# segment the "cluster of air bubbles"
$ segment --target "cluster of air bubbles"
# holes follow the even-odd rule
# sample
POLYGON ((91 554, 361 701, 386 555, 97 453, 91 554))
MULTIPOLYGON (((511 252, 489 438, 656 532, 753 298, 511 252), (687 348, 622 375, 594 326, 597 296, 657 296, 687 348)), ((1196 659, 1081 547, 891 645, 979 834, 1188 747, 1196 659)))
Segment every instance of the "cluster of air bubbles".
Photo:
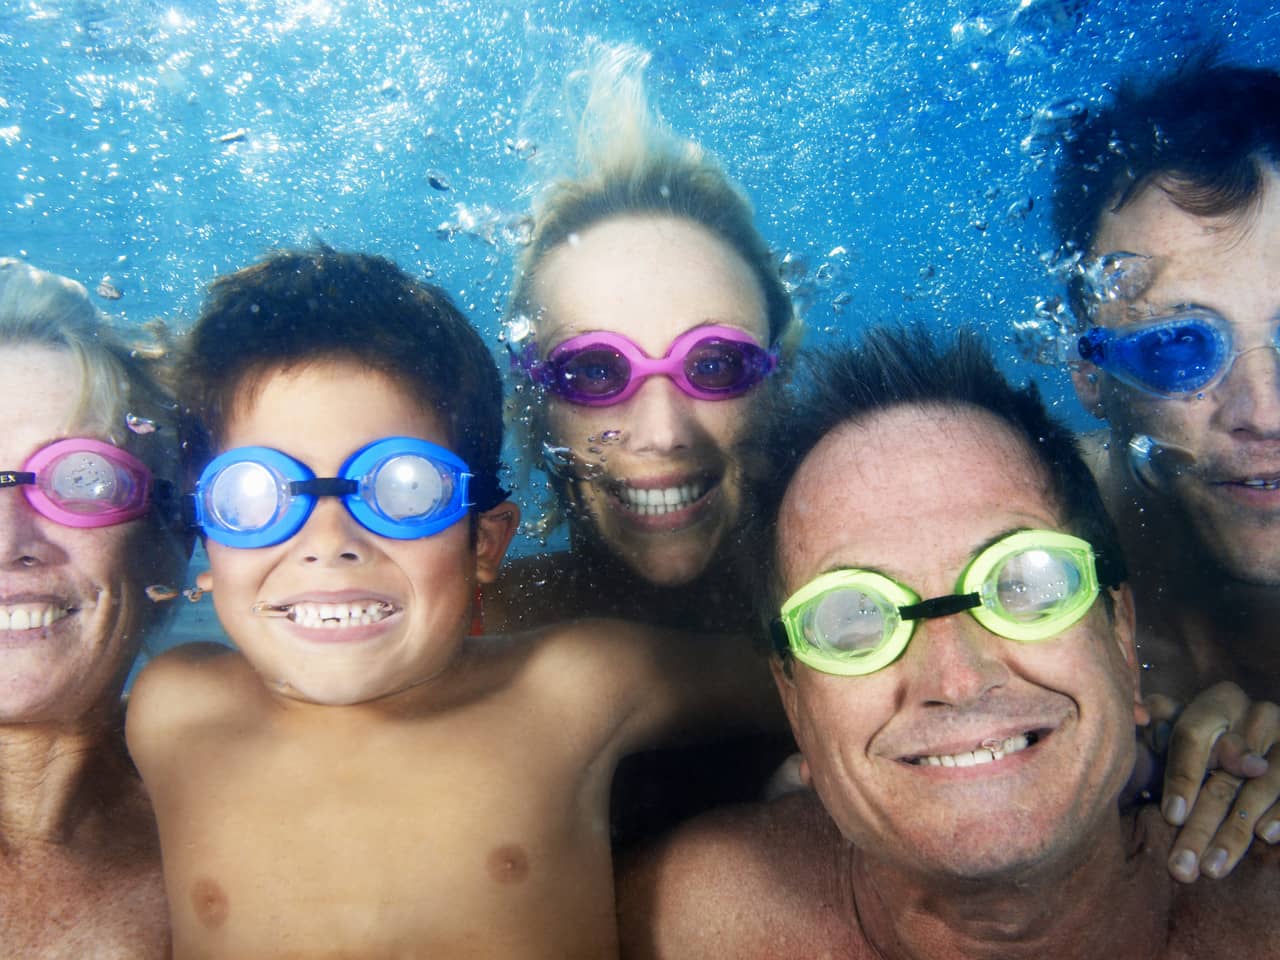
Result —
POLYGON ((826 254, 821 263, 811 271, 804 255, 789 251, 779 260, 779 275, 791 298, 797 312, 802 317, 807 314, 819 298, 829 295, 834 309, 839 311, 853 299, 847 291, 839 289, 848 278, 850 254, 843 245, 836 245, 826 254))
POLYGON ((617 444, 625 438, 625 432, 620 429, 607 429, 596 435, 587 436, 588 452, 600 457, 602 463, 607 457, 606 447, 617 444))
POLYGON ((513 346, 519 345, 532 338, 534 333, 533 321, 527 314, 519 313, 514 316, 504 324, 499 334, 499 340, 513 346))
POLYGON ((1073 351, 1072 345, 1076 334, 1074 319, 1069 309, 1061 299, 1055 296, 1036 301, 1032 317, 1013 321, 1013 341, 1020 356, 1024 359, 1047 365, 1060 365, 1071 358, 1073 351))
POLYGON ((125 418, 126 424, 129 430, 136 434, 143 435, 149 434, 156 431, 157 425, 154 420, 132 413, 127 413, 125 418))
POLYGON ((1072 141, 1078 134, 1081 126, 1087 118, 1088 107, 1084 99, 1065 97, 1042 105, 1032 114, 1029 132, 1020 143, 1020 148, 1025 155, 1039 163, 1046 159, 1059 143, 1072 141))
POLYGON ((513 155, 518 159, 523 161, 532 159, 539 149, 535 142, 525 137, 517 138, 507 138, 504 142, 504 148, 507 153, 513 155))
POLYGON ((1082 258, 1082 253, 1077 250, 1065 247, 1060 248, 1042 253, 1039 258, 1049 276, 1061 283, 1065 283, 1078 271, 1082 258))
POLYGON ((569 447, 557 446, 547 442, 542 443, 542 459, 544 468, 549 473, 555 476, 565 477, 572 476, 576 460, 572 451, 569 447))
POLYGON ((507 214, 483 204, 473 208, 461 203, 455 205, 453 217, 441 223, 436 230, 437 239, 448 242, 460 235, 468 236, 491 246, 519 247, 528 245, 532 241, 533 225, 532 217, 526 214, 507 214))
POLYGON ((1096 304, 1132 301, 1151 285, 1156 262, 1149 256, 1121 251, 1117 251, 1083 261, 1080 267, 1087 299, 1096 304))

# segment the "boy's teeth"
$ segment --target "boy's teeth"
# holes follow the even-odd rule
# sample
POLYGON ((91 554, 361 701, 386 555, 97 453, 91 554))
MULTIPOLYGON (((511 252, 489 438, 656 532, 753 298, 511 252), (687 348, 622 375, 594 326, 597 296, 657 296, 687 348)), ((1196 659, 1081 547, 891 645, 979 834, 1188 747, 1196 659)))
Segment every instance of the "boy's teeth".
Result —
POLYGON ((706 493, 706 485, 700 482, 665 488, 656 488, 642 489, 631 487, 623 487, 620 492, 620 497, 629 509, 642 515, 659 515, 687 508, 706 493))
POLYGON ((1274 479, 1249 479, 1242 481, 1242 484, 1248 487, 1258 489, 1271 491, 1280 489, 1280 478, 1274 479))
POLYGON ((317 628, 338 628, 376 623, 395 613, 394 605, 383 601, 367 600, 350 603, 325 603, 303 602, 291 604, 278 604, 260 603, 253 606, 256 615, 269 617, 285 617, 302 626, 317 628))
POLYGON ((19 603, 0 605, 0 630, 21 630, 45 628, 68 615, 70 611, 64 607, 45 603, 19 603))
POLYGON ((986 740, 977 750, 948 755, 930 755, 913 758, 912 762, 918 765, 927 765, 951 767, 968 767, 992 762, 1001 759, 1005 756, 1025 749, 1034 741, 1027 734, 1013 736, 1004 740, 986 740))

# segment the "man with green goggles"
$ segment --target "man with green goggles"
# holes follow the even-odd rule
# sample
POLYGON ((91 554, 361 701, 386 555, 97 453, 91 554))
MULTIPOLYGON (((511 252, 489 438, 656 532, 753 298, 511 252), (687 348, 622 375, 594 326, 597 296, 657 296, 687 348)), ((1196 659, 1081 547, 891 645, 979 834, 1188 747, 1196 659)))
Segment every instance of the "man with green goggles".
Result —
MULTIPOLYGON (((880 331, 855 352, 811 358, 789 388, 768 386, 754 434, 740 454, 753 527, 743 534, 761 620, 773 630, 773 675, 801 754, 798 777, 812 789, 693 821, 621 874, 618 907, 625 953, 638 958, 724 957, 1056 958, 1217 956, 1254 959, 1280 956, 1280 927, 1272 918, 1280 849, 1256 843, 1243 862, 1203 838, 1184 840, 1153 805, 1121 806, 1137 752, 1133 728, 1151 720, 1140 694, 1132 596, 1121 569, 1114 528, 1069 432, 1049 418, 1033 389, 1012 389, 972 337, 942 353, 925 337, 880 331), (1182 887, 1198 870, 1220 877, 1226 878, 1182 887)), ((1223 709, 1216 733, 1234 724, 1259 765, 1280 735, 1280 710, 1251 703, 1234 684, 1204 695, 1223 709)), ((1274 786, 1264 773, 1239 792, 1215 844, 1276 822, 1274 786)), ((1231 783, 1215 778, 1208 799, 1192 797, 1195 818, 1231 783)), ((1175 740, 1195 740, 1207 731, 1180 722, 1175 740)), ((1205 711, 1199 699, 1183 715, 1205 711)))
POLYGON ((900 658, 920 621, 966 612, 993 634, 1022 643, 1034 643, 1050 639, 1078 622, 1092 606, 1102 586, 1118 587, 1123 578, 1116 562, 1104 563, 1100 580, 1094 549, 1081 538, 1050 530, 1018 530, 1000 537, 973 557, 959 576, 955 593, 924 600, 909 587, 875 570, 850 568, 827 571, 796 591, 782 606, 780 617, 773 623, 773 640, 779 653, 789 649, 798 661, 815 670, 841 676, 859 676, 877 672, 900 658))

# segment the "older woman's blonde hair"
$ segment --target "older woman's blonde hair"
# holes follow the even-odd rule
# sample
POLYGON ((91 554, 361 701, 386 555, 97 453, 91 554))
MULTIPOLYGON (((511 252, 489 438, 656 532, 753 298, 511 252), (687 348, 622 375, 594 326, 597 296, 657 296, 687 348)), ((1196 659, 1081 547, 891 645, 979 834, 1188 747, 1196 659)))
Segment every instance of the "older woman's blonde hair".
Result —
MULTIPOLYGON (((737 253, 757 279, 763 292, 770 343, 789 351, 798 337, 799 325, 772 252, 755 226, 752 207, 744 194, 698 144, 676 135, 650 106, 642 79, 649 55, 631 45, 600 46, 588 68, 570 79, 585 85, 586 96, 579 117, 576 141, 577 175, 552 182, 534 202, 534 230, 519 259, 504 319, 508 341, 536 333, 538 313, 533 292, 540 265, 550 252, 595 224, 622 215, 652 215, 679 218, 701 225, 737 253)), ((531 465, 542 464, 549 437, 543 403, 529 403, 521 379, 517 377, 509 406, 513 437, 523 453, 521 475, 526 476, 531 465)), ((551 467, 549 471, 556 497, 543 516, 542 531, 550 531, 563 519, 562 506, 568 492, 564 479, 551 467)))
POLYGON ((34 345, 67 352, 80 371, 79 383, 66 385, 79 394, 69 423, 60 425, 60 430, 104 437, 136 454, 160 477, 177 481, 177 409, 164 385, 158 362, 125 345, 92 302, 83 284, 12 258, 0 258, 0 345, 34 345))

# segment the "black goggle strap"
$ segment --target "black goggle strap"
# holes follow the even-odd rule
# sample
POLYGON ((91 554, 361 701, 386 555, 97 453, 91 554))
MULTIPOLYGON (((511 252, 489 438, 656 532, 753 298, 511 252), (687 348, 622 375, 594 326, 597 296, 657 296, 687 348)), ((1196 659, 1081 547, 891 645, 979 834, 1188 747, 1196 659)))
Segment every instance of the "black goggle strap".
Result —
POLYGON ((1107 551, 1102 553, 1095 553, 1094 560, 1097 581, 1100 587, 1116 589, 1127 580, 1127 569, 1122 555, 1116 551, 1107 551))
POLYGON ((898 612, 903 620, 917 620, 939 618, 948 616, 981 606, 982 602, 979 594, 975 592, 967 594, 951 594, 924 600, 914 604, 899 607, 898 612))
POLYGON ((0 488, 24 485, 30 485, 36 483, 36 474, 31 472, 11 471, 0 471, 0 488))
POLYGON ((288 493, 292 496, 307 495, 315 497, 337 497, 346 496, 358 492, 359 486, 358 482, 349 478, 329 477, 327 478, 315 478, 303 481, 291 481, 288 485, 288 493))

